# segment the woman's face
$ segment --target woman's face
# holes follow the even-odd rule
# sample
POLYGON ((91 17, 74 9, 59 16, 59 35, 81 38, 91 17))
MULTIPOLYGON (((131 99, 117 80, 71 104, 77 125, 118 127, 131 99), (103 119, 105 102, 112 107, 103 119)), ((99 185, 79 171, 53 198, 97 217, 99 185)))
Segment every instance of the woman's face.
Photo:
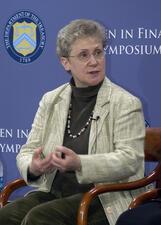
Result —
POLYGON ((70 55, 68 58, 62 57, 61 58, 61 62, 64 67, 66 71, 70 71, 73 78, 77 87, 81 87, 94 86, 101 82, 104 79, 105 75, 105 58, 102 43, 98 38, 91 37, 87 37, 87 38, 78 39, 72 44, 71 49, 70 55))

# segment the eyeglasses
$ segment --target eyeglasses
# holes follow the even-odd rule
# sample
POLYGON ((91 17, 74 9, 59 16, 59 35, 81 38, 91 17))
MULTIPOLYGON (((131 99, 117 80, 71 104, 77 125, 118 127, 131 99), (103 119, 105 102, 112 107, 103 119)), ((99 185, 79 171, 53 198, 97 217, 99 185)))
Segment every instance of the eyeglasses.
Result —
POLYGON ((91 57, 92 56, 96 59, 94 60, 99 60, 103 58, 105 54, 105 51, 101 49, 96 49, 93 53, 89 53, 91 52, 85 50, 80 52, 78 55, 72 56, 67 56, 70 57, 76 57, 79 61, 83 62, 87 62, 91 57))

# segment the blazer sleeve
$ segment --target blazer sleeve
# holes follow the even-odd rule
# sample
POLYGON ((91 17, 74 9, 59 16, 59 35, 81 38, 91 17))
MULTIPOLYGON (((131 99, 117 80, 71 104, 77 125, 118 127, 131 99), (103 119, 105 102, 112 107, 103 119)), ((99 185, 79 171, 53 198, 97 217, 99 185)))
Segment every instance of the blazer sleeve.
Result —
POLYGON ((38 110, 37 111, 33 122, 31 132, 30 130, 29 136, 26 143, 22 146, 20 151, 16 158, 17 162, 17 166, 21 175, 25 181, 29 184, 31 184, 36 187, 45 180, 45 175, 40 176, 40 178, 34 181, 29 181, 28 178, 27 174, 28 168, 31 162, 33 154, 35 149, 42 147, 43 131, 43 129, 45 121, 46 116, 45 116, 47 109, 45 97, 45 95, 44 95, 39 104, 38 110))

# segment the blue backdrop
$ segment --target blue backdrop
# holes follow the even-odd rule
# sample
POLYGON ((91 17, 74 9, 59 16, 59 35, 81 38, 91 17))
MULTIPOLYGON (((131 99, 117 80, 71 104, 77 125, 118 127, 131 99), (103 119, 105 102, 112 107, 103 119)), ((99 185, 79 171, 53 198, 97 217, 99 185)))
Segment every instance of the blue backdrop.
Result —
POLYGON ((45 1, 32 0, 24 1, 16 0, 14 1, 1 1, 0 14, 0 158, 3 162, 4 166, 5 183, 20 176, 17 170, 15 160, 17 154, 21 146, 25 142, 33 120, 40 99, 45 92, 51 90, 69 80, 69 76, 64 70, 60 64, 55 52, 57 31, 71 20, 79 18, 85 18, 97 20, 101 22, 107 27, 108 45, 106 49, 107 67, 107 76, 116 83, 122 86, 140 98, 143 104, 145 118, 152 128, 161 126, 161 108, 160 104, 161 88, 160 89, 161 78, 160 74, 161 68, 161 27, 160 23, 161 19, 161 1, 141 0, 132 1, 126 0, 119 1, 113 0, 102 0, 98 1, 90 0, 85 0, 77 1, 73 0, 45 1), (22 42, 22 37, 23 29, 21 25, 26 26, 31 21, 33 25, 32 28, 35 32, 36 36, 29 37, 30 32, 26 31, 24 38, 26 42, 22 42), (34 49, 27 53, 29 45, 34 49), (23 44, 27 49, 22 49, 23 44), (18 54, 13 50, 17 49, 18 54), (27 19, 24 18, 27 14, 27 19))

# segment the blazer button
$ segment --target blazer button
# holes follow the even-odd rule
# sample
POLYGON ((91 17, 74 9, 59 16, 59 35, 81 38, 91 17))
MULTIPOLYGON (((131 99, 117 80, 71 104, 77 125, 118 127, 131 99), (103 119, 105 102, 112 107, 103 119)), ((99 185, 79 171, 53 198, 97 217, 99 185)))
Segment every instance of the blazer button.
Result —
POLYGON ((107 207, 106 210, 109 215, 110 213, 111 215, 112 211, 111 207, 107 207))

